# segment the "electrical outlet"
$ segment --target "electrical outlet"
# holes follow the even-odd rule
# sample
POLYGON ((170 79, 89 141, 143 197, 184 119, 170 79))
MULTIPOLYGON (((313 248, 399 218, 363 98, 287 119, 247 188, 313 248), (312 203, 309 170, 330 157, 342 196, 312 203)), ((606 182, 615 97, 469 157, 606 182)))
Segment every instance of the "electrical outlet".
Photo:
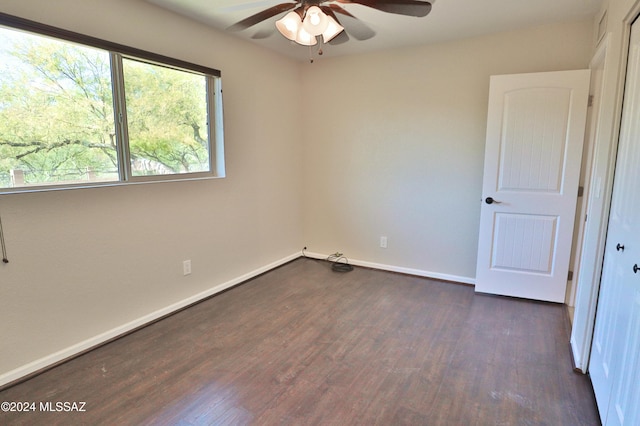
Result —
POLYGON ((190 275, 192 271, 191 270, 191 260, 184 260, 183 263, 183 275, 190 275))
POLYGON ((385 236, 381 236, 380 239, 380 247, 383 248, 387 248, 387 237, 385 236))

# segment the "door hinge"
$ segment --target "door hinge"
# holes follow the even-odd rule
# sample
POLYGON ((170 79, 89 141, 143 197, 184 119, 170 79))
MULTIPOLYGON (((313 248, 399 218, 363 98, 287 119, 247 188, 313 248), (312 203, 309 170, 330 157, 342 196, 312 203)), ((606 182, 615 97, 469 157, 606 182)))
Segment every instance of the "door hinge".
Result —
POLYGON ((578 191, 578 197, 582 197, 584 194, 584 188, 583 186, 579 186, 578 191))
POLYGON ((573 271, 569 271, 568 273, 568 277, 567 279, 568 281, 572 281, 573 277, 573 271))
POLYGON ((589 95, 588 100, 588 107, 592 107, 593 105, 594 99, 594 95, 589 95))

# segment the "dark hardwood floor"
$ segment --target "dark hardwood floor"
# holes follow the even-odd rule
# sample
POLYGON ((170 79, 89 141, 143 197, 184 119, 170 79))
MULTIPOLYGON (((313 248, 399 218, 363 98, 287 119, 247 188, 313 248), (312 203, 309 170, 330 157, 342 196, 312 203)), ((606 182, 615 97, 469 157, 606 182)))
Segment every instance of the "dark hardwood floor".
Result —
POLYGON ((328 263, 302 258, 88 353, 0 393, 0 401, 57 402, 86 402, 85 412, 38 411, 25 413, 0 412, 0 425, 72 425, 221 424, 292 425, 600 425, 589 379, 572 371, 564 306, 474 294, 471 287, 361 268, 347 273, 332 272, 328 263))

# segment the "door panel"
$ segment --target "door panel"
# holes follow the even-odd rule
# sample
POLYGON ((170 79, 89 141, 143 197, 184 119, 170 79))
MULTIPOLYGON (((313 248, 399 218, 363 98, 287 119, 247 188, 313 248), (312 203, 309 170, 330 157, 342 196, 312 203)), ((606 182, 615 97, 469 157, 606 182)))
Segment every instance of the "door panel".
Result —
MULTIPOLYGON (((603 267, 603 281, 601 285, 601 295, 599 301, 598 317, 595 325, 592 349, 590 359, 589 372, 595 392, 601 419, 606 419, 607 417, 612 386, 614 369, 620 355, 617 350, 622 342, 618 341, 622 335, 615 332, 621 327, 620 319, 615 310, 608 308, 618 306, 621 302, 621 292, 624 279, 624 271, 620 264, 615 262, 616 258, 608 256, 603 267)), ((623 252, 618 255, 624 256, 623 252)))
POLYGON ((495 218, 495 238, 498 243, 494 245, 494 253, 492 253, 492 270, 516 270, 548 275, 552 274, 553 248, 556 238, 558 216, 525 215, 520 214, 496 213, 495 218))
POLYGON ((619 367, 621 373, 612 390, 608 419, 604 424, 611 425, 637 425, 640 421, 640 302, 640 290, 635 295, 629 314, 629 319, 624 336, 621 353, 616 354, 618 362, 622 361, 619 367))
POLYGON ((483 202, 481 212, 475 291, 558 302, 564 302, 572 237, 586 118, 590 70, 495 76, 491 77, 483 185, 483 202))
POLYGON ((500 142, 501 155, 498 176, 498 191, 525 191, 559 193, 561 189, 567 140, 567 127, 570 111, 572 90, 564 88, 532 88, 517 90, 504 94, 504 115, 503 120, 504 128, 500 142))

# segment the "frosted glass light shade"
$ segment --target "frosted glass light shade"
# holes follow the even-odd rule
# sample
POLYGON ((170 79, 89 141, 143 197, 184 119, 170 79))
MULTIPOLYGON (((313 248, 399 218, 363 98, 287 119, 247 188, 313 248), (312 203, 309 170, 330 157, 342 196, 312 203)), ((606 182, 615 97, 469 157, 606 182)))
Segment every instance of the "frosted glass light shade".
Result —
POLYGON ((312 46, 317 44, 317 42, 316 37, 310 34, 306 31, 305 31, 304 27, 301 27, 298 31, 297 36, 294 41, 299 44, 307 46, 312 46))
POLYGON ((328 25, 326 29, 322 34, 324 44, 329 42, 345 29, 339 24, 331 16, 327 16, 328 20, 328 25))
POLYGON ((327 28, 329 24, 328 17, 318 6, 312 6, 307 9, 302 25, 305 31, 313 36, 317 36, 322 34, 327 28))
POLYGON ((299 31, 302 27, 302 21, 298 13, 294 12, 290 12, 275 23, 276 27, 281 34, 289 40, 296 41, 297 36, 299 31))

